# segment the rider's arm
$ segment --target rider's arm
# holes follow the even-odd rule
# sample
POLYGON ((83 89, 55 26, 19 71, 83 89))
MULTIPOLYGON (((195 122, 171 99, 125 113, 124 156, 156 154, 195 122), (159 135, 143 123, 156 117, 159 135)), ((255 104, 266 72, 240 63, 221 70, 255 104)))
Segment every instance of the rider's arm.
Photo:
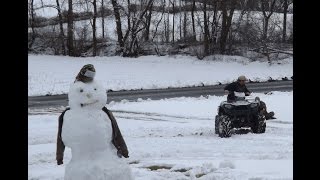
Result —
POLYGON ((228 95, 231 88, 231 84, 227 84, 229 85, 225 86, 224 90, 224 94, 227 95, 228 95))
POLYGON ((234 91, 235 87, 234 88, 234 83, 229 83, 231 84, 226 85, 224 89, 225 93, 226 92, 234 91))
POLYGON ((232 82, 234 83, 231 83, 226 86, 225 87, 224 89, 225 93, 229 94, 235 91, 236 91, 236 82, 232 82))
POLYGON ((246 86, 245 88, 245 95, 249 96, 251 93, 247 88, 246 86))

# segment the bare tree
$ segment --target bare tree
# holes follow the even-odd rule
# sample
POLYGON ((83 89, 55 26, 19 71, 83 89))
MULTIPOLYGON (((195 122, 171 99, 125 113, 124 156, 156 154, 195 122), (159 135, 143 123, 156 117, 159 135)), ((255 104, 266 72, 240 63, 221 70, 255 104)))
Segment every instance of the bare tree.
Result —
MULTIPOLYGON (((243 25, 244 15, 247 14, 247 19, 246 23, 248 23, 248 13, 249 11, 248 0, 238 0, 238 4, 237 6, 239 9, 238 14, 239 12, 238 18, 234 20, 234 24, 231 28, 230 26, 228 49, 231 50, 232 50, 233 46, 237 44, 237 42, 243 43, 245 42, 241 42, 242 34, 247 33, 245 34, 249 34, 250 37, 250 32, 240 32, 243 30, 242 25, 243 25)), ((252 37, 252 34, 251 35, 252 37)))
POLYGON ((63 26, 63 21, 61 9, 59 2, 59 0, 56 0, 57 9, 58 13, 59 23, 60 31, 59 38, 61 42, 62 54, 65 55, 66 55, 65 43, 64 40, 65 38, 63 26))
POLYGON ((179 35, 181 40, 182 36, 182 8, 181 10, 182 5, 181 0, 179 0, 179 35))
POLYGON ((212 18, 213 20, 211 24, 211 34, 212 32, 211 39, 211 52, 214 52, 214 46, 216 45, 217 39, 218 28, 220 16, 220 14, 217 18, 218 12, 218 1, 216 0, 214 0, 213 5, 213 18, 212 18))
POLYGON ((261 4, 261 8, 263 15, 264 19, 263 17, 263 35, 262 37, 263 41, 267 41, 268 30, 269 20, 274 11, 275 4, 276 0, 260 0, 261 4))
MULTIPOLYGON (((118 52, 124 56, 129 56, 134 57, 150 51, 150 47, 146 48, 149 43, 142 44, 141 42, 150 42, 158 48, 158 41, 166 42, 172 45, 178 40, 189 40, 187 36, 191 36, 194 41, 198 40, 204 44, 201 47, 197 46, 200 58, 213 53, 218 50, 223 54, 237 53, 247 51, 249 47, 256 52, 267 56, 269 61, 279 53, 286 54, 288 46, 277 46, 276 42, 281 42, 286 43, 290 41, 289 33, 291 26, 290 21, 286 22, 292 0, 176 0, 163 0, 159 1, 151 0, 111 0, 116 24, 117 42, 118 52), (284 18, 272 18, 275 12, 279 12, 284 18), (234 15, 235 8, 239 14, 234 15), (122 21, 126 21, 124 27, 122 21), (197 32, 198 26, 201 31, 197 32), (259 20, 257 14, 261 15, 259 20), (261 12, 251 12, 257 10, 261 12), (197 13, 198 9, 202 12, 197 13)), ((72 56, 83 55, 98 55, 100 35, 101 31, 97 28, 98 24, 102 26, 102 38, 106 37, 105 20, 107 13, 106 5, 107 1, 103 0, 99 1, 95 0, 71 0, 65 1, 67 8, 67 12, 63 11, 63 0, 55 0, 55 4, 50 4, 38 6, 35 0, 28 0, 28 25, 29 29, 28 44, 29 49, 40 49, 35 46, 41 46, 41 49, 51 49, 53 53, 72 56), (48 7, 55 8, 58 12, 56 17, 48 18, 38 16, 35 12, 39 9, 48 7), (86 28, 75 26, 75 22, 81 20, 91 20, 86 28), (77 8, 86 8, 79 6, 86 2, 87 10, 84 12, 73 12, 77 8), (101 16, 102 19, 101 24, 96 19, 101 16), (67 22, 67 28, 62 27, 64 22, 67 22)))
POLYGON ((285 43, 286 39, 286 30, 287 26, 286 28, 287 22, 286 24, 287 18, 288 2, 288 0, 284 0, 283 9, 283 29, 282 38, 282 42, 285 43))
MULTIPOLYGON (((147 0, 147 2, 145 2, 146 5, 142 7, 141 5, 141 9, 142 8, 139 12, 133 11, 133 14, 129 13, 131 12, 131 7, 130 0, 127 0, 128 4, 128 12, 124 12, 127 14, 128 22, 128 28, 123 39, 124 47, 123 52, 123 56, 137 56, 138 54, 139 45, 139 41, 138 37, 139 33, 146 29, 147 21, 144 17, 153 4, 154 0, 147 0)), ((125 9, 122 7, 121 7, 121 8, 125 9)))
MULTIPOLYGON (((183 23, 183 38, 185 39, 187 36, 187 11, 184 7, 184 12, 183 23)), ((184 0, 184 6, 185 8, 186 6, 185 2, 186 3, 184 0)))
POLYGON ((169 31, 169 13, 170 15, 169 10, 170 5, 169 5, 166 19, 164 20, 164 24, 165 38, 165 42, 168 43, 170 38, 169 35, 170 37, 169 33, 170 29, 169 31))
POLYGON ((247 5, 245 6, 249 9, 247 10, 254 11, 259 10, 259 4, 258 6, 259 2, 260 1, 254 0, 245 0, 247 5))
POLYGON ((34 6, 34 0, 30 0, 29 6, 28 10, 29 8, 29 22, 31 29, 32 33, 31 31, 31 36, 30 41, 28 45, 29 50, 32 46, 35 40, 35 33, 36 35, 35 28, 35 19, 34 15, 35 17, 34 6))
POLYGON ((118 42, 120 46, 120 52, 123 52, 124 46, 123 36, 121 24, 120 9, 121 8, 118 3, 117 0, 111 0, 113 6, 115 19, 116 23, 116 27, 118 39, 118 42))
POLYGON ((196 39, 196 34, 195 27, 194 12, 196 8, 195 1, 196 0, 193 0, 192 5, 191 13, 192 23, 193 37, 195 41, 196 39))
MULTIPOLYGON (((152 40, 153 42, 156 35, 157 35, 158 29, 159 26, 162 20, 164 15, 165 9, 166 3, 165 5, 165 0, 163 0, 162 3, 162 11, 160 19, 157 23, 155 27, 154 35, 153 35, 152 40)), ((165 30, 164 34, 166 35, 166 23, 164 20, 164 29, 165 27, 164 32, 165 30)))
POLYGON ((207 11, 207 0, 204 0, 203 3, 203 13, 204 29, 204 48, 205 56, 209 54, 209 28, 208 24, 207 11))
POLYGON ((31 36, 30 38, 28 47, 31 48, 34 42, 36 37, 36 33, 35 28, 40 26, 40 22, 36 23, 35 10, 37 10, 45 8, 54 8, 57 10, 58 14, 58 21, 53 21, 53 25, 55 25, 55 23, 59 24, 60 31, 59 34, 58 41, 56 41, 55 31, 55 27, 51 28, 52 32, 43 32, 41 33, 41 37, 39 36, 42 42, 45 42, 46 46, 54 49, 55 54, 59 54, 59 51, 61 51, 63 55, 66 55, 65 38, 63 26, 63 19, 60 5, 59 0, 56 0, 56 5, 45 5, 42 0, 40 1, 41 5, 35 8, 34 5, 34 0, 30 0, 28 9, 29 11, 29 25, 31 28, 31 36), (60 43, 61 47, 59 46, 60 48, 53 46, 58 44, 60 43))
POLYGON ((67 41, 68 53, 69 56, 75 56, 74 45, 74 35, 73 18, 73 0, 68 0, 68 15, 67 19, 68 27, 67 26, 68 30, 68 36, 67 41))
POLYGON ((222 26, 220 40, 220 53, 223 54, 225 53, 227 40, 228 34, 231 26, 233 14, 235 9, 235 6, 237 1, 231 0, 223 0, 222 2, 221 0, 222 16, 222 26), (229 10, 229 14, 228 12, 229 10))
MULTIPOLYGON (((137 37, 138 37, 138 33, 144 29, 146 29, 146 26, 149 26, 151 25, 147 23, 146 22, 150 21, 149 23, 151 23, 151 14, 150 15, 150 19, 148 20, 143 21, 143 17, 144 17, 148 10, 151 11, 152 11, 152 7, 154 2, 154 0, 148 0, 148 2, 146 2, 146 7, 145 5, 144 10, 140 10, 143 11, 139 13, 141 13, 138 17, 133 19, 131 34, 131 38, 129 47, 127 50, 129 56, 134 55, 136 56, 137 55, 137 51, 139 44, 137 37), (142 24, 142 27, 139 26, 142 24), (135 44, 135 49, 134 47, 135 44)), ((148 31, 148 35, 149 37, 149 33, 148 31)), ((148 27, 149 30, 150 27, 148 27)))
POLYGON ((97 45, 96 30, 96 26, 97 10, 97 5, 96 0, 92 0, 94 1, 92 2, 94 11, 93 16, 92 30, 93 32, 92 31, 93 35, 93 51, 92 55, 95 56, 96 56, 97 50, 97 45))
POLYGON ((287 14, 289 5, 293 3, 293 1, 291 0, 283 0, 283 27, 282 38, 282 42, 284 43, 286 42, 287 24, 287 14))
POLYGON ((263 26, 262 43, 263 48, 262 54, 263 54, 268 57, 267 58, 270 65, 271 64, 270 53, 269 54, 268 41, 268 34, 269 20, 274 11, 275 4, 276 0, 260 0, 261 10, 263 14, 263 26))
POLYGON ((146 13, 146 21, 145 36, 145 41, 149 41, 149 37, 150 31, 151 20, 153 8, 153 1, 148 9, 148 13, 146 13))
POLYGON ((101 21, 102 25, 101 23, 102 27, 102 38, 105 38, 105 31, 104 33, 105 29, 105 24, 104 26, 105 22, 104 23, 105 19, 105 15, 104 10, 105 12, 104 4, 104 0, 101 0, 101 21))
POLYGON ((135 13, 137 11, 136 6, 132 6, 130 0, 127 0, 127 2, 128 10, 126 14, 127 16, 127 30, 123 39, 124 44, 127 38, 128 38, 130 30, 131 30, 131 12, 133 12, 135 17, 135 13))
POLYGON ((175 0, 169 0, 170 4, 171 2, 172 8, 172 12, 173 10, 172 17, 173 15, 172 20, 172 40, 173 44, 175 40, 175 35, 174 37, 175 31, 175 0))

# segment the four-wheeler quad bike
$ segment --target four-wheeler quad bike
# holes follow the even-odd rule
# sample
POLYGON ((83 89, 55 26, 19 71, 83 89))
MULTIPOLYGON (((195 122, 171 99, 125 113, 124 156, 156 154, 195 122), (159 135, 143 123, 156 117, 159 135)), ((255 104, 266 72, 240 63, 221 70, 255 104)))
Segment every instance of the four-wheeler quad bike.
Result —
POLYGON ((231 137, 234 128, 246 128, 244 127, 251 128, 252 133, 264 133, 266 128, 266 121, 265 117, 259 109, 260 99, 257 97, 253 99, 246 98, 244 93, 234 92, 236 99, 235 101, 223 101, 218 108, 218 114, 215 118, 215 133, 224 138, 227 137, 231 137))

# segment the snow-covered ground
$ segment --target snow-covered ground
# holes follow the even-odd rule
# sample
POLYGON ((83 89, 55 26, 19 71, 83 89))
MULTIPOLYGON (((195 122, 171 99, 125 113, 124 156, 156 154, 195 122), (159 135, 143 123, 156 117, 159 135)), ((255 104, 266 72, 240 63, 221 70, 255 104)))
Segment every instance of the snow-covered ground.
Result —
MULTIPOLYGON (((274 92, 270 95, 257 93, 252 96, 259 96, 267 105, 269 111, 274 111, 278 119, 267 121, 266 134, 238 134, 226 139, 218 137, 214 132, 214 118, 219 103, 227 97, 213 96, 194 98, 178 98, 159 100, 146 100, 135 102, 111 102, 106 106, 113 111, 129 149, 130 158, 126 159, 132 168, 136 180, 148 180, 152 179, 159 180, 195 179, 216 180, 228 179, 237 180, 257 180, 268 179, 276 180, 293 179, 293 92, 274 92), (162 167, 158 170, 150 170, 162 167)), ((45 114, 30 112, 28 119, 28 157, 29 179, 56 180, 63 179, 64 169, 71 157, 70 149, 66 148, 64 165, 57 167, 55 159, 55 146, 59 112, 52 112, 45 114)))
POLYGON ((89 63, 94 65, 96 69, 96 79, 102 83, 104 87, 111 90, 150 89, 157 88, 180 87, 208 85, 214 85, 220 83, 228 83, 235 80, 240 75, 246 75, 248 79, 259 81, 266 81, 271 77, 274 79, 280 79, 284 77, 290 78, 293 74, 293 62, 292 58, 287 59, 275 62, 271 65, 266 62, 250 62, 250 60, 243 57, 235 56, 211 56, 204 60, 198 60, 194 57, 184 56, 165 56, 161 57, 153 56, 147 56, 136 58, 110 57, 95 57, 79 58, 60 56, 36 55, 28 55, 28 96, 44 95, 49 94, 63 94, 68 92, 70 84, 73 82, 77 74, 84 65, 89 63))

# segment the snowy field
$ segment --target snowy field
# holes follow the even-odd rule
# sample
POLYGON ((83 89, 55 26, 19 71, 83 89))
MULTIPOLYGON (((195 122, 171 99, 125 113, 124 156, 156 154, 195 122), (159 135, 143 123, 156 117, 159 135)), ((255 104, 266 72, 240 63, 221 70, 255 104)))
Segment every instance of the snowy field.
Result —
POLYGON ((217 55, 208 57, 204 60, 198 60, 194 57, 182 56, 165 56, 161 57, 153 56, 147 56, 136 58, 110 57, 95 57, 79 58, 59 56, 39 55, 28 55, 28 96, 63 94, 68 92, 70 83, 72 83, 83 65, 90 63, 94 65, 96 69, 96 79, 102 83, 107 89, 115 90, 146 89, 177 87, 199 86, 206 85, 214 85, 220 83, 229 83, 235 80, 238 76, 243 74, 253 81, 267 81, 270 77, 281 80, 284 76, 290 78, 293 74, 293 62, 292 58, 276 61, 271 65, 266 62, 250 62, 250 60, 239 56, 225 56, 217 55))
MULTIPOLYGON (((252 96, 258 96, 266 102, 269 111, 274 111, 277 119, 268 121, 265 134, 236 134, 227 139, 221 138, 214 134, 214 118, 219 103, 227 97, 213 96, 195 98, 178 98, 159 100, 146 100, 135 102, 111 102, 106 106, 113 111, 128 147, 130 158, 126 159, 132 168, 136 180, 188 180, 193 179, 216 180, 286 180, 293 179, 293 92, 274 92, 270 95, 257 93, 252 96)), ((56 165, 55 157, 57 122, 60 108, 57 112, 51 112, 47 113, 43 110, 39 112, 29 111, 28 124, 28 164, 30 180, 62 180, 65 166, 69 161, 71 157, 70 149, 66 148, 64 163, 61 167, 56 165)), ((73 63, 74 72, 85 61, 80 61, 79 64, 73 63)), ((45 60, 46 70, 51 66, 53 71, 58 70, 45 60)), ((65 68, 69 62, 61 60, 61 69, 65 68)), ((62 77, 74 73, 65 71, 62 77)), ((98 75, 101 80, 101 73, 102 69, 98 69, 98 75)), ((208 73, 211 63, 207 62, 208 73)), ((255 66, 264 66, 263 64, 255 64, 255 66)), ((133 65, 137 61, 132 61, 133 65)), ((97 59, 96 63, 101 62, 97 59)), ((69 61, 76 61, 71 59, 69 61)))

